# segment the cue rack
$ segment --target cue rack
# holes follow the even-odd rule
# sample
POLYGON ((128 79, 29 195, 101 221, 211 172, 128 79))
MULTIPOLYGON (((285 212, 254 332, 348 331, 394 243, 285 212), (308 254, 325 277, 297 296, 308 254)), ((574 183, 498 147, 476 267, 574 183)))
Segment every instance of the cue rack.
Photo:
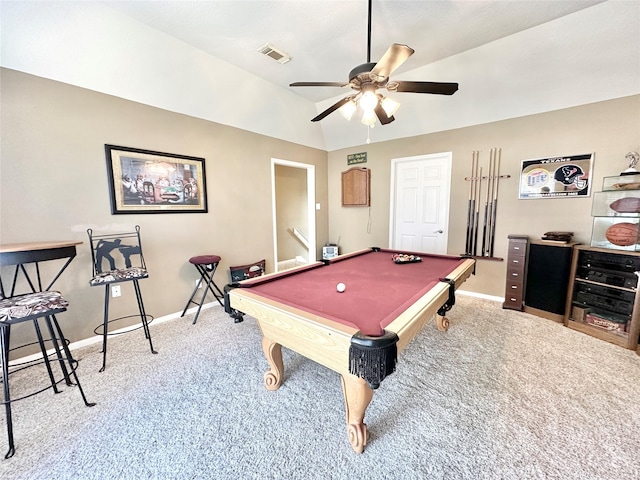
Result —
POLYGON ((499 260, 503 259, 494 257, 494 246, 499 184, 500 179, 510 178, 510 175, 500 175, 501 148, 490 149, 487 173, 484 177, 480 164, 480 151, 472 151, 471 177, 465 177, 465 181, 469 181, 469 191, 465 256, 488 259, 499 260), (481 209, 484 198, 484 211, 481 209), (479 226, 482 219, 482 227, 479 226))

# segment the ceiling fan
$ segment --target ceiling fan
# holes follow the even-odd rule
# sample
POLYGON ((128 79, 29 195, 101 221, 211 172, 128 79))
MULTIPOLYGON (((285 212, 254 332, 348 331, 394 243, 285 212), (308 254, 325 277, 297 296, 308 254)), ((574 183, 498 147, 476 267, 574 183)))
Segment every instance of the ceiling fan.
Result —
POLYGON ((315 117, 310 121, 315 122, 321 120, 338 109, 348 121, 359 107, 363 110, 362 123, 371 126, 375 124, 377 118, 383 126, 396 120, 393 115, 400 105, 393 100, 378 93, 378 89, 385 88, 389 91, 394 92, 425 93, 430 94, 451 95, 458 90, 458 83, 449 83, 418 81, 391 81, 389 76, 413 54, 414 50, 406 45, 393 43, 377 63, 371 63, 371 10, 372 0, 368 0, 368 33, 367 62, 358 66, 351 70, 348 82, 299 82, 291 83, 290 87, 307 87, 311 86, 334 87, 350 87, 357 92, 342 99, 315 117))

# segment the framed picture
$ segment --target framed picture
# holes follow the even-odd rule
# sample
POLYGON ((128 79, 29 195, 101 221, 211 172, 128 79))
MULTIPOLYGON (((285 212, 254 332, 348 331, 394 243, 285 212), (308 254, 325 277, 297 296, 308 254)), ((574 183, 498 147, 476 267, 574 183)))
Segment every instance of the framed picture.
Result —
POLYGON ((118 146, 106 144, 105 148, 111 201, 111 214, 172 213, 204 213, 208 212, 205 177, 205 163, 204 158, 193 157, 118 146))
POLYGON ((521 169, 519 191, 519 199, 589 197, 591 188, 590 177, 593 163, 594 153, 585 154, 523 160, 521 169))

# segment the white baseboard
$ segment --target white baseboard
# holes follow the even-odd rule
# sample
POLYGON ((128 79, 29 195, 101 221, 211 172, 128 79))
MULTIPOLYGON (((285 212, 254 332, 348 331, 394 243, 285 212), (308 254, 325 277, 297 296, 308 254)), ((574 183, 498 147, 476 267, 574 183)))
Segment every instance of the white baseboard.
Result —
MULTIPOLYGON (((98 335, 74 342, 69 345, 70 350, 75 350, 89 346, 102 341, 102 336, 98 335)), ((458 290, 456 293, 462 295, 479 298, 500 303, 504 303, 504 298, 500 297, 462 290, 458 290)), ((149 327, 165 322, 181 318, 181 312, 175 312, 164 316, 154 318, 149 327)), ((20 363, 32 361, 40 359, 43 356, 39 353, 15 359, 9 362, 10 366, 20 363)), ((139 323, 110 332, 110 335, 122 333, 141 327, 141 323, 139 323)), ((222 308, 217 301, 207 303, 202 306, 202 310, 209 308, 222 308)), ((195 313, 198 307, 193 307, 187 310, 185 314, 195 313)), ((47 350, 47 354, 54 353, 53 349, 47 350)))
POLYGON ((457 290, 456 292, 457 294, 469 296, 483 299, 496 302, 503 303, 505 301, 504 297, 492 296, 490 295, 473 292, 462 290, 457 290))
MULTIPOLYGON (((69 350, 75 350, 89 346, 98 343, 102 341, 102 335, 97 335, 95 336, 80 340, 69 344, 69 350)), ((150 328, 155 325, 180 318, 181 318, 181 312, 176 312, 160 317, 154 318, 152 322, 149 325, 150 328)), ((8 365, 13 366, 21 363, 35 361, 42 358, 41 352, 27 356, 18 358, 10 361, 8 365)), ((110 336, 139 328, 143 325, 139 323, 108 332, 110 336)), ((217 301, 204 304, 203 303, 202 310, 214 307, 222 308, 217 301)), ((195 313, 197 311, 197 307, 192 307, 185 312, 185 314, 195 313)), ((47 354, 51 354, 56 353, 54 349, 47 350, 47 354)))

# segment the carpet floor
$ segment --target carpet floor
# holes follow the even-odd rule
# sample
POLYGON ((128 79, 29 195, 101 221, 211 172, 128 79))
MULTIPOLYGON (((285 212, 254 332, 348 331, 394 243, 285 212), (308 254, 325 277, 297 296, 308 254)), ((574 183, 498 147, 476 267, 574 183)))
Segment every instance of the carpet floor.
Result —
MULTIPOLYGON (((6 444, 4 414, 0 420, 0 478, 7 479, 455 479, 586 479, 637 480, 640 476, 640 355, 534 316, 501 308, 499 303, 460 294, 449 316, 451 328, 442 334, 431 321, 400 355, 397 371, 383 382, 367 411, 366 421, 372 436, 363 454, 355 454, 348 443, 339 375, 284 348, 285 382, 278 391, 268 392, 261 378, 267 367, 261 348, 261 334, 253 317, 237 325, 218 306, 203 310, 195 326, 188 316, 152 325, 153 344, 160 353, 152 355, 141 330, 110 338, 106 371, 100 374, 101 357, 99 344, 75 350, 81 382, 89 400, 98 404, 91 408, 84 407, 77 388, 65 386, 61 394, 45 392, 13 404, 16 456, 3 460, 6 444)), ((11 384, 15 395, 45 378, 35 367, 12 375, 11 384)), ((64 314, 58 317, 64 328, 64 314)))

